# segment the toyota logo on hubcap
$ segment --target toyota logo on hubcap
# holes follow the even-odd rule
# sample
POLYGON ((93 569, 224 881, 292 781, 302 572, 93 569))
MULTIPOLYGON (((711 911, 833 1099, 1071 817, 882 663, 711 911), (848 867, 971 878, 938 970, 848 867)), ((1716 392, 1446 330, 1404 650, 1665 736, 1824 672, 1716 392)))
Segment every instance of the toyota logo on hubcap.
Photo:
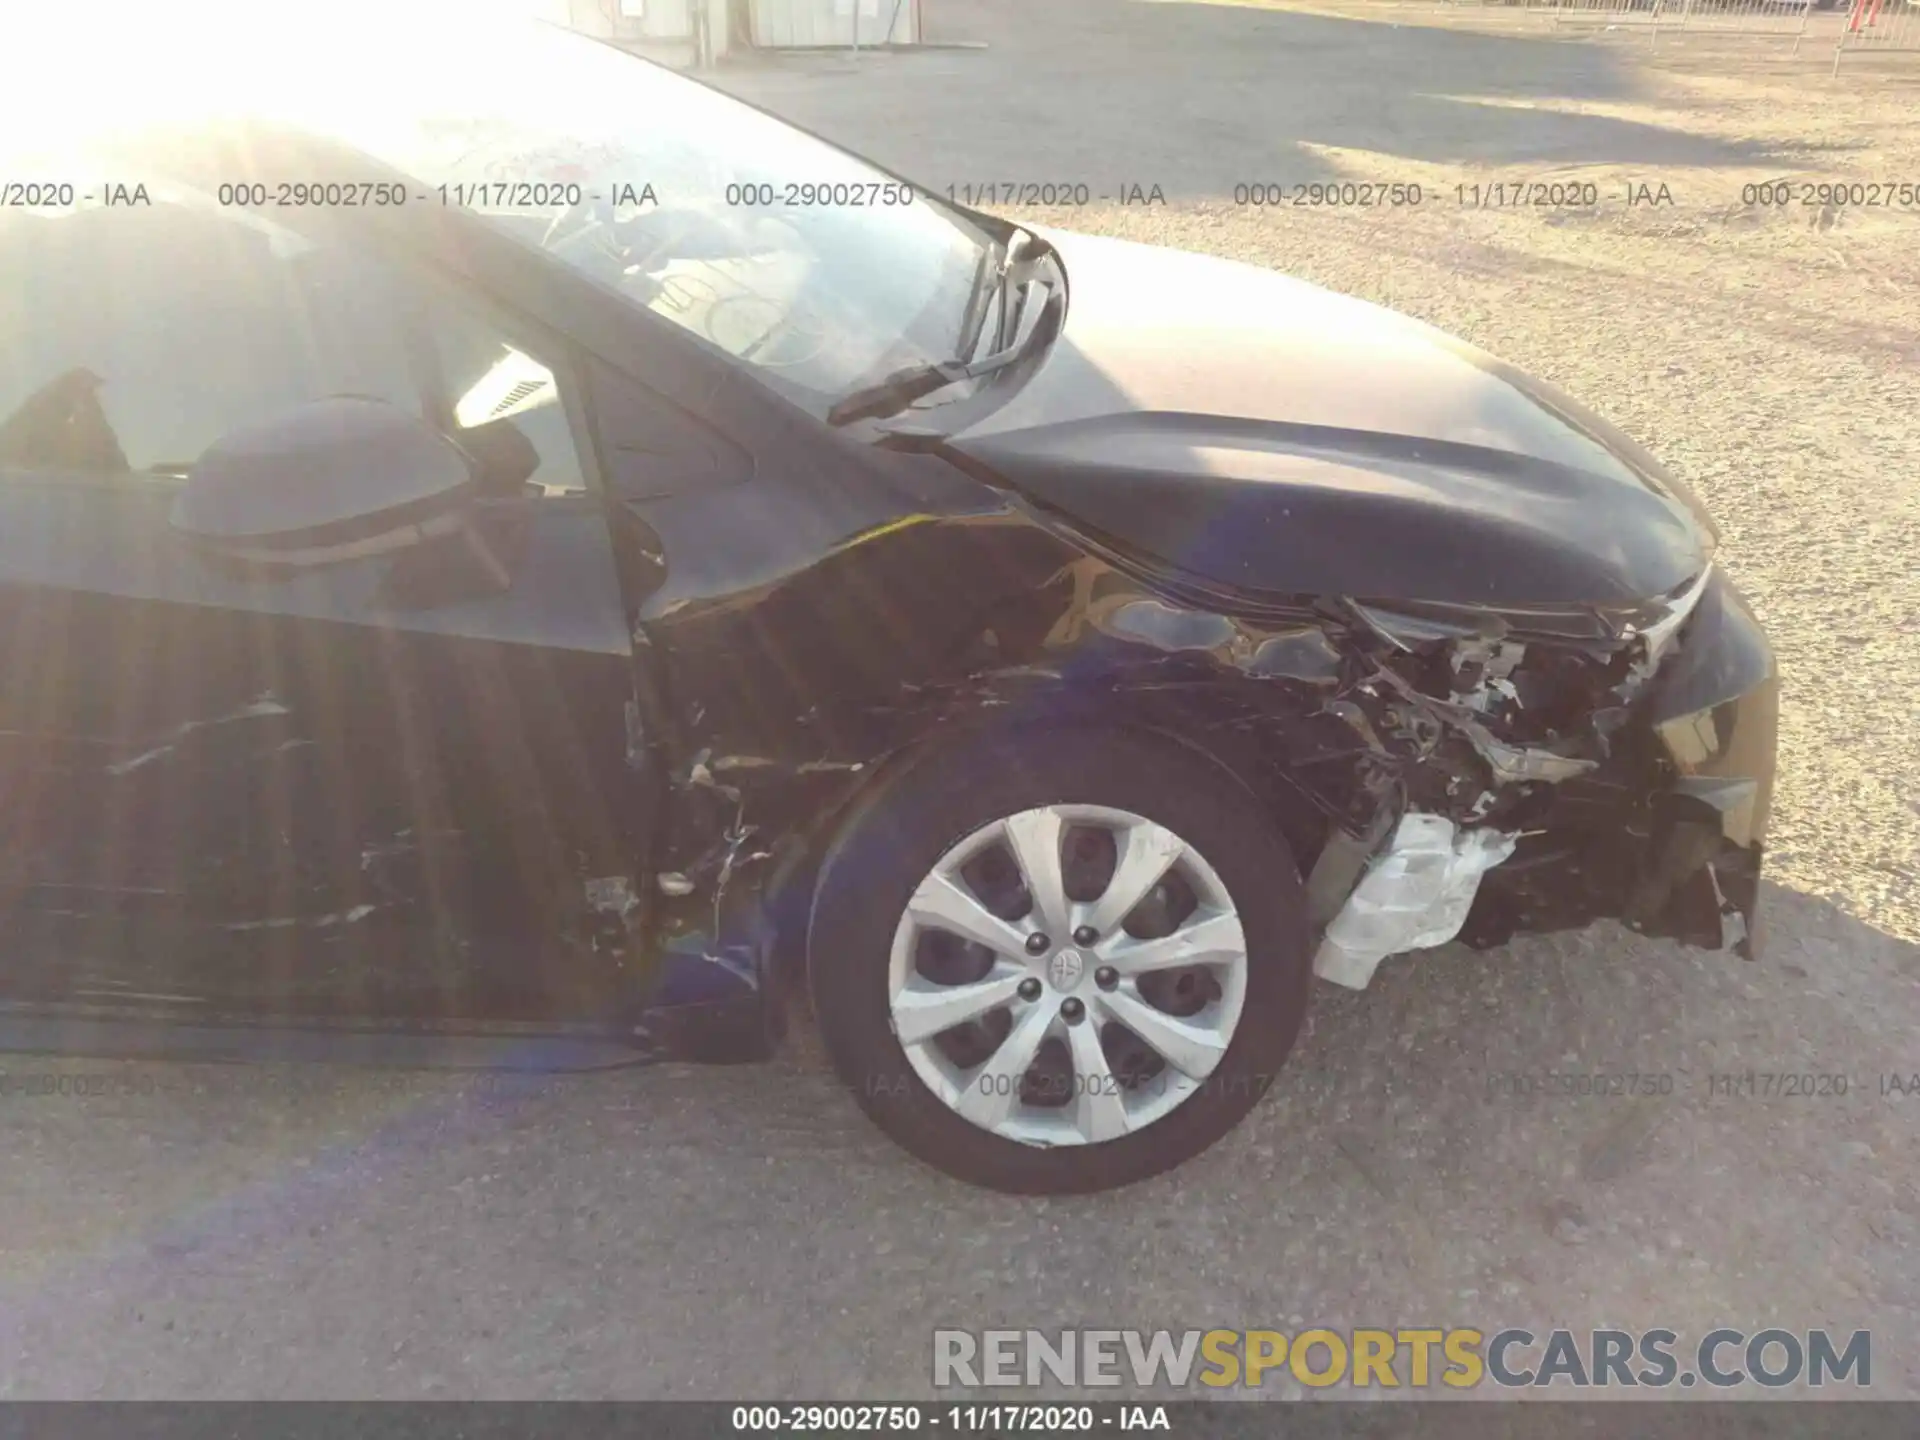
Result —
POLYGON ((1062 949, 1054 954, 1048 962, 1047 973, 1052 986, 1058 990, 1070 990, 1079 983, 1084 973, 1084 961, 1077 951, 1062 949))

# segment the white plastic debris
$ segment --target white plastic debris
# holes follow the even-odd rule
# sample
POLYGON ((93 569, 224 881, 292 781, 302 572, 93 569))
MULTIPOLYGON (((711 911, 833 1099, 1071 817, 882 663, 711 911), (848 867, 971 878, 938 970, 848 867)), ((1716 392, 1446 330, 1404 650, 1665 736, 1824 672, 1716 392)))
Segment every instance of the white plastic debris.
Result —
POLYGON ((1391 955, 1441 945, 1454 938, 1465 922, 1483 874, 1512 855, 1518 837, 1490 828, 1460 830, 1444 816, 1410 812, 1402 817, 1386 847, 1375 857, 1348 900, 1329 925, 1313 966, 1317 975, 1352 989, 1365 989, 1381 960, 1391 955))

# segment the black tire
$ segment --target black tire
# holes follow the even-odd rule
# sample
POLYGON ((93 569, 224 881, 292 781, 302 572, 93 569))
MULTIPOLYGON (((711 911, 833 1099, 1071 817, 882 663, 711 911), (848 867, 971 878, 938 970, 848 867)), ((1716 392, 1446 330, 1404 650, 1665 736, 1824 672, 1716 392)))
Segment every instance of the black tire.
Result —
POLYGON ((822 1039, 840 1077, 878 1126, 910 1153, 961 1180, 1008 1193, 1085 1193, 1130 1184, 1175 1167, 1216 1143, 1257 1104, 1293 1046, 1304 1018, 1311 973, 1304 887, 1280 828, 1233 779, 1175 741, 1127 733, 1057 731, 980 737, 929 755, 866 798, 853 812, 823 865, 810 934, 808 982, 822 1039), (1170 829, 1206 858, 1239 914, 1248 950, 1245 1001, 1231 1040, 1211 1078, 1177 1108, 1133 1133, 1106 1142, 1045 1148, 1003 1138, 957 1115, 921 1081, 892 1031, 887 973, 895 930, 916 887, 954 844, 994 820, 1048 804, 1090 804, 1126 810, 1170 829))

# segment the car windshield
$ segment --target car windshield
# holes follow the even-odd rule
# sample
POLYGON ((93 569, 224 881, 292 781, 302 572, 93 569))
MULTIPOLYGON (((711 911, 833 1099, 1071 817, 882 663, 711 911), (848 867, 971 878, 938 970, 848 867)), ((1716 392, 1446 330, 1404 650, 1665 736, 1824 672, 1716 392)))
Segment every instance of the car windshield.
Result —
POLYGON ((419 182, 408 201, 469 209, 736 358, 769 383, 819 413, 851 389, 901 367, 952 358, 960 344, 963 315, 992 240, 971 221, 928 195, 737 100, 618 49, 542 22, 465 16, 462 24, 427 24, 425 14, 381 16, 367 31, 336 23, 301 30, 301 67, 243 65, 242 49, 273 45, 274 20, 254 14, 214 45, 179 46, 170 94, 192 111, 208 105, 270 116, 366 153, 419 182))

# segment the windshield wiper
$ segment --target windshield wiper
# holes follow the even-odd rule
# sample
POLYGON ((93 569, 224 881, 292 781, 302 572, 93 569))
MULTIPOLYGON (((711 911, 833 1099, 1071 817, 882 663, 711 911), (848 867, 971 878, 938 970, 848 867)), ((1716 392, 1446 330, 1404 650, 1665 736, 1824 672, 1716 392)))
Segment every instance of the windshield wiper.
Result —
POLYGON ((828 425, 841 426, 863 419, 895 413, 909 406, 915 401, 955 383, 991 373, 1019 359, 1019 352, 1009 351, 991 355, 977 362, 952 361, 909 367, 895 372, 875 384, 852 392, 834 404, 826 416, 828 425))
MULTIPOLYGON (((898 370, 872 385, 854 391, 838 400, 826 414, 827 424, 839 427, 864 419, 896 413, 924 397, 953 384, 991 374, 1024 358, 1028 340, 1043 327, 1048 316, 1062 305, 1059 290, 1046 287, 1050 292, 1033 325, 1021 323, 1011 345, 976 360, 956 359, 938 363, 915 365, 898 370)), ((1023 312, 1035 302, 1030 295, 1022 307, 1023 312)))
POLYGON ((983 255, 962 318, 960 352, 970 359, 977 351, 983 338, 986 322, 995 301, 1002 293, 1011 260, 1012 246, 997 240, 991 242, 983 255))

